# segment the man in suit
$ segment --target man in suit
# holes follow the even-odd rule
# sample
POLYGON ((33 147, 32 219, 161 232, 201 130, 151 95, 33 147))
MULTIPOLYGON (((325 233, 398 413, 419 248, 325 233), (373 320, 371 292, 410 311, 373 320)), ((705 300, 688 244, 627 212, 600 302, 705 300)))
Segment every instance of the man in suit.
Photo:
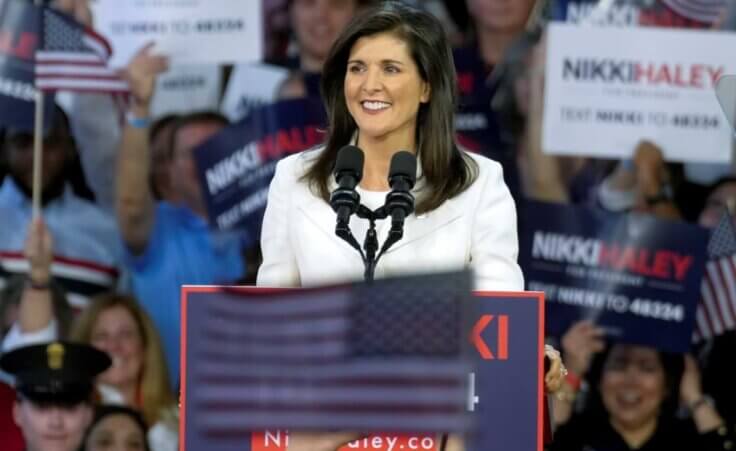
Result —
POLYGON ((105 353, 87 345, 58 342, 53 342, 19 348, 5 354, 0 359, 0 369, 15 376, 15 386, 17 399, 13 407, 13 419, 21 429, 27 451, 75 451, 79 449, 86 430, 92 420, 93 412, 92 406, 93 384, 95 377, 111 365, 111 360, 105 353))

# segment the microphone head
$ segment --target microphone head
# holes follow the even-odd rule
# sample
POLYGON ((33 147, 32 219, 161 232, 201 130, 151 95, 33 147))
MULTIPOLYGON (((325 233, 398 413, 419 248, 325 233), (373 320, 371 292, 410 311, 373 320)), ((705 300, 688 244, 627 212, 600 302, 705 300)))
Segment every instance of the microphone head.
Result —
POLYGON ((390 184, 392 179, 396 177, 400 177, 410 183, 409 189, 413 188, 416 181, 417 159, 413 153, 406 151, 399 151, 394 154, 391 160, 388 179, 390 184))
POLYGON ((356 146, 346 145, 338 151, 334 172, 336 179, 340 178, 342 174, 346 173, 352 176, 356 179, 356 185, 362 179, 364 162, 364 155, 362 150, 356 146))

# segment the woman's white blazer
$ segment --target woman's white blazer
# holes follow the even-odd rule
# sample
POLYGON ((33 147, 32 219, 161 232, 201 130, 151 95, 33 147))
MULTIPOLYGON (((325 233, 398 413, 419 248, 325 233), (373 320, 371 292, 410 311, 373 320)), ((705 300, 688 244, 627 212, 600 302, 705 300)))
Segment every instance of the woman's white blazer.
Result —
MULTIPOLYGON (((488 158, 469 153, 479 166, 479 176, 467 190, 426 214, 408 216, 405 221, 403 238, 381 257, 375 272, 376 278, 408 274, 448 271, 471 267, 475 275, 475 288, 480 290, 513 291, 523 290, 523 276, 517 261, 518 249, 517 220, 514 202, 503 180, 501 166, 488 158)), ((328 203, 313 193, 301 178, 321 148, 289 156, 278 163, 270 186, 261 235, 263 259, 257 278, 258 286, 281 287, 312 286, 362 280, 365 267, 359 253, 335 234, 336 215, 328 203)), ((390 219, 379 222, 377 229, 380 245, 386 238, 390 225, 390 219)), ((419 170, 418 181, 413 191, 416 197, 421 196, 423 181, 419 170)), ((364 220, 352 215, 351 226, 364 220)), ((355 237, 362 244, 364 237, 355 237)))

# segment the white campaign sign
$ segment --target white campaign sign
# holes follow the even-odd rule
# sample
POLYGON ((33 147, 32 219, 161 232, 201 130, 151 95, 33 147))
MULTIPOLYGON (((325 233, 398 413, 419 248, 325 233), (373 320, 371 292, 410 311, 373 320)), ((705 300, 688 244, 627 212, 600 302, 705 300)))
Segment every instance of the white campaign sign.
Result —
POLYGON ((173 64, 211 64, 261 61, 263 44, 262 2, 250 0, 95 0, 91 5, 94 17, 94 28, 111 42, 113 48, 112 67, 123 67, 145 43, 156 42, 155 52, 169 56, 173 64))
POLYGON ((731 139, 730 127, 718 104, 714 88, 720 76, 736 73, 736 34, 720 32, 641 28, 599 28, 553 23, 549 28, 546 69, 545 101, 542 146, 547 153, 610 158, 630 158, 639 141, 645 139, 652 141, 661 147, 668 161, 707 162, 729 163, 731 156, 731 139))
POLYGON ((203 65, 201 66, 171 66, 167 72, 160 75, 157 80, 157 84, 151 107, 151 115, 155 117, 171 113, 177 113, 181 114, 196 111, 210 110, 214 111, 218 110, 222 80, 221 67, 214 65, 203 65))
POLYGON ((263 105, 275 102, 277 98, 277 91, 279 87, 288 76, 289 70, 277 66, 262 64, 242 64, 234 67, 232 72, 222 101, 221 110, 231 121, 235 122, 248 115, 253 109, 263 105))

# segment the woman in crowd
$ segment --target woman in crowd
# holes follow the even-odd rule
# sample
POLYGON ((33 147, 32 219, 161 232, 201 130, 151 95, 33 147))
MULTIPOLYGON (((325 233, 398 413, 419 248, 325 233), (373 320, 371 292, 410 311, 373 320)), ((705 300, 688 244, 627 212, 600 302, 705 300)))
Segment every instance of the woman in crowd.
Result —
MULTIPOLYGON (((108 353, 113 361, 112 366, 98 377, 97 386, 101 403, 126 405, 141 410, 149 428, 148 439, 152 448, 160 451, 176 450, 178 445, 178 411, 170 384, 160 339, 150 319, 134 299, 128 296, 110 294, 93 298, 90 307, 81 314, 72 330, 71 337, 76 341, 89 344, 108 353)), ((49 287, 51 282, 50 269, 53 245, 51 237, 42 220, 35 220, 31 225, 26 244, 25 253, 30 265, 29 278, 20 303, 17 323, 5 339, 2 346, 5 351, 28 344, 51 341, 63 336, 58 326, 59 322, 52 307, 51 294, 49 287)))
POLYGON ((89 344, 108 353, 113 361, 112 366, 98 377, 97 385, 103 404, 120 404, 133 407, 141 411, 146 422, 151 428, 148 438, 152 448, 158 450, 176 450, 178 423, 178 413, 170 384, 162 347, 153 323, 134 298, 129 296, 109 294, 96 297, 90 307, 83 312, 77 321, 71 335, 72 340, 89 344))
POLYGON ((291 25, 294 35, 297 54, 275 63, 285 66, 293 71, 278 90, 278 98, 283 99, 288 98, 319 97, 319 83, 322 67, 328 55, 330 48, 337 37, 359 10, 375 0, 288 0, 287 5, 291 25))
POLYGON ((84 443, 83 451, 142 451, 159 450, 148 446, 146 439, 146 425, 140 414, 135 410, 121 406, 98 406, 95 411, 95 416, 88 430, 84 443))
MULTIPOLYGON (((406 150, 417 156, 419 177, 413 193, 416 198, 416 213, 407 217, 403 241, 383 257, 376 270, 377 278, 412 272, 430 272, 467 267, 474 268, 477 288, 485 290, 523 290, 523 277, 516 261, 518 250, 515 207, 498 164, 483 157, 463 152, 455 142, 454 111, 457 84, 450 47, 441 24, 433 16, 391 1, 369 11, 352 22, 336 41, 323 68, 322 89, 329 120, 326 146, 280 160, 271 186, 262 231, 263 263, 259 269, 258 285, 279 287, 307 286, 363 278, 363 263, 360 256, 334 235, 335 215, 328 202, 337 152, 351 142, 361 148, 365 156, 362 181, 357 189, 363 204, 373 209, 381 205, 390 188, 387 179, 391 158, 398 150, 406 150)), ((553 364, 547 379, 548 387, 554 388, 561 374, 559 359, 552 352, 553 364)), ((312 449, 334 449, 350 437, 336 437, 334 441, 312 449)), ((357 237, 365 224, 355 218, 350 225, 357 237)))
POLYGON ((587 321, 574 324, 563 338, 563 349, 566 363, 570 369, 555 406, 555 419, 559 426, 549 451, 626 451, 630 450, 667 451, 676 449, 704 451, 730 449, 736 437, 723 421, 710 398, 703 393, 700 375, 696 362, 691 356, 664 353, 649 347, 623 344, 606 345, 603 340, 604 331, 587 321), (583 381, 587 382, 587 391, 582 410, 577 413, 573 407, 583 381), (679 405, 689 410, 690 418, 683 419, 676 416, 679 405))

